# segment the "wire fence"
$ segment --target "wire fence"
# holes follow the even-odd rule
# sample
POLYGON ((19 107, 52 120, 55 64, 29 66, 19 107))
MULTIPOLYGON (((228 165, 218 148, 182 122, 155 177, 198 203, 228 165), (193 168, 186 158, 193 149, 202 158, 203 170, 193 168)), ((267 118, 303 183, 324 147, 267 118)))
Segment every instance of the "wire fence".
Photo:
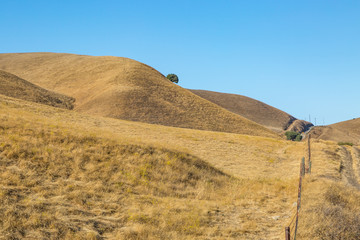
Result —
POLYGON ((307 168, 305 164, 305 157, 301 158, 300 169, 299 181, 298 192, 298 196, 297 200, 296 211, 292 217, 291 216, 291 220, 289 223, 285 228, 285 239, 288 240, 292 240, 290 239, 296 240, 296 236, 298 228, 299 215, 301 206, 301 201, 302 185, 302 181, 305 176, 305 173, 311 174, 311 155, 310 140, 311 136, 309 134, 308 138, 307 145, 308 159, 307 163, 307 168))

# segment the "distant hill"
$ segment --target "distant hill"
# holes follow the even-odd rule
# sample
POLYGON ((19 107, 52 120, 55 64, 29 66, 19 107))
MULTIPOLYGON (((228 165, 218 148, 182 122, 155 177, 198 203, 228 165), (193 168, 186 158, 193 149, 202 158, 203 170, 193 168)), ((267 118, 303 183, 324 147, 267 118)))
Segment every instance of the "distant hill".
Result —
POLYGON ((278 138, 278 135, 263 126, 222 108, 215 104, 206 100, 171 82, 160 73, 151 67, 139 62, 126 58, 105 56, 99 57, 69 54, 47 53, 16 53, 12 54, 0 54, 0 69, 11 72, 37 85, 76 98, 75 110, 86 113, 102 116, 179 127, 236 133, 260 136, 274 137, 278 138))
POLYGON ((257 100, 244 96, 240 95, 223 93, 210 91, 200 90, 189 90, 192 92, 203 98, 208 100, 232 112, 258 123, 271 129, 275 131, 280 132, 285 130, 301 132, 305 131, 313 125, 309 122, 298 120, 294 117, 278 109, 257 100))
POLYGON ((72 109, 75 99, 64 95, 55 93, 42 88, 35 85, 17 76, 7 72, 0 70, 0 94, 24 100, 48 105, 56 107, 68 109, 72 109))
POLYGON ((360 145, 360 118, 355 118, 357 119, 354 119, 337 123, 326 126, 319 126, 315 127, 311 130, 311 134, 313 138, 315 138, 325 140, 329 140, 339 142, 350 142, 357 145, 360 145))

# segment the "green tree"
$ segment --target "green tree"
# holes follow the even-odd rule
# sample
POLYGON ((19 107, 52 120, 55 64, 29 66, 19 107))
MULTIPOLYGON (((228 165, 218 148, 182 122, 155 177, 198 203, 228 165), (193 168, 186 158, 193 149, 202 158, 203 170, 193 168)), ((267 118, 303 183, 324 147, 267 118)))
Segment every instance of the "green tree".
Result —
POLYGON ((168 78, 171 82, 178 83, 179 81, 179 79, 177 75, 175 74, 168 74, 167 76, 167 80, 168 78))

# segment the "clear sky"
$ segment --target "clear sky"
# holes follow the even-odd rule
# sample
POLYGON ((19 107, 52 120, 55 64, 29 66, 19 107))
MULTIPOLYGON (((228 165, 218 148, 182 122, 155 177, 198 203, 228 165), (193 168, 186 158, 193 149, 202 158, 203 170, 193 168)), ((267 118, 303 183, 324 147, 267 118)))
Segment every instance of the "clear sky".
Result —
POLYGON ((60 52, 93 55, 108 55, 132 58, 155 68, 165 75, 169 73, 177 74, 180 80, 179 85, 186 88, 200 89, 239 94, 257 99, 287 112, 298 118, 308 120, 310 114, 312 123, 327 124, 360 117, 360 17, 360 0, 354 0, 217 0, 125 0, 0 0, 0 53, 21 52, 60 52))

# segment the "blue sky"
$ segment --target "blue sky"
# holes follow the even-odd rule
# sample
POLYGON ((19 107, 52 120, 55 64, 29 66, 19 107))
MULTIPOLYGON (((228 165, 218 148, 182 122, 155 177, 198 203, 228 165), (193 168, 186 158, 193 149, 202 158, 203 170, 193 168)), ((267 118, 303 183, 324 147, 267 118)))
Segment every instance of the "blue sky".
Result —
POLYGON ((175 73, 180 77, 179 85, 186 88, 201 89, 245 95, 262 101, 287 112, 298 118, 308 120, 310 114, 312 123, 327 124, 359 117, 360 87, 360 0, 301 0, 296 1, 256 0, 226 0, 222 1, 202 0, 143 1, 71 0, 2 0, 0 11, 0 52, 60 52, 93 55, 108 55, 132 58, 152 66, 164 74, 175 73))

